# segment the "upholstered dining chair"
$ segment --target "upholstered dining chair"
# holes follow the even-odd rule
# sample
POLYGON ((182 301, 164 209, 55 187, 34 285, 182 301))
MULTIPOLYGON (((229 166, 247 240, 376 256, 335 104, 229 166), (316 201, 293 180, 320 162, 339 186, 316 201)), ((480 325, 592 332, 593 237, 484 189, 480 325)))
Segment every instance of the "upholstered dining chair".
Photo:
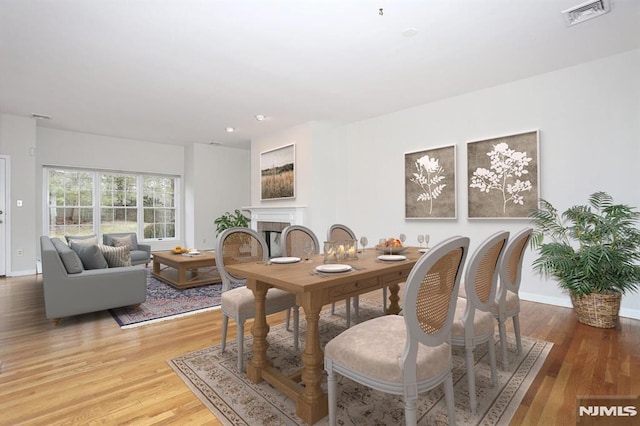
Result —
POLYGON ((533 228, 525 228, 510 238, 504 252, 500 268, 500 275, 496 298, 492 307, 492 313, 498 324, 500 339, 502 358, 502 366, 505 371, 508 367, 506 332, 506 321, 510 316, 512 319, 518 354, 522 353, 522 348, 519 319, 520 301, 518 294, 521 281, 522 265, 525 252, 533 231, 533 228))
MULTIPOLYGON (((255 231, 249 228, 235 227, 225 230, 219 237, 216 253, 216 264, 222 279, 221 309, 223 313, 222 334, 222 352, 226 347, 227 330, 229 318, 233 318, 237 325, 237 341, 238 351, 237 366, 240 371, 244 371, 244 324, 247 319, 255 318, 255 302, 253 291, 244 286, 231 288, 232 283, 243 282, 243 278, 234 276, 227 271, 226 265, 241 263, 261 261, 268 261, 268 250, 265 240, 255 231)), ((296 295, 271 287, 266 293, 265 310, 267 315, 287 310, 287 329, 289 329, 290 311, 294 309, 293 328, 294 348, 298 349, 298 331, 299 309, 296 303, 296 295)))
POLYGON ((417 421, 416 407, 419 392, 425 392, 443 383, 448 411, 449 424, 455 424, 453 383, 451 371, 452 361, 450 340, 452 325, 463 267, 469 246, 469 237, 452 237, 436 245, 417 261, 407 279, 403 295, 404 305, 403 316, 388 315, 372 319, 353 326, 326 343, 324 365, 327 373, 329 424, 336 425, 337 395, 336 373, 369 387, 387 393, 404 396, 405 419, 406 425, 415 425, 417 421))
POLYGON ((300 225, 289 225, 282 231, 281 238, 282 250, 285 256, 294 256, 304 258, 306 255, 305 246, 310 243, 313 248, 312 254, 320 254, 320 246, 318 238, 310 228, 300 225))
MULTIPOLYGON (((356 240, 356 235, 348 226, 341 224, 334 224, 329 227, 327 234, 327 241, 333 241, 356 240)), ((351 298, 346 298, 345 302, 346 304, 346 326, 350 328, 351 320, 351 298)), ((359 313, 359 297, 354 295, 353 300, 354 306, 355 322, 358 323, 359 313)), ((331 314, 333 315, 335 311, 335 303, 332 303, 331 308, 331 314)))
POLYGON ((451 343, 456 346, 465 346, 467 376, 469 395, 469 405, 474 415, 477 407, 477 402, 473 351, 478 344, 486 343, 488 347, 488 355, 491 372, 492 385, 495 385, 497 377, 494 337, 495 328, 493 316, 491 312, 492 305, 495 298, 502 254, 507 243, 509 232, 501 231, 493 234, 483 241, 473 253, 467 263, 463 283, 459 286, 466 288, 466 298, 458 297, 452 328, 451 343))

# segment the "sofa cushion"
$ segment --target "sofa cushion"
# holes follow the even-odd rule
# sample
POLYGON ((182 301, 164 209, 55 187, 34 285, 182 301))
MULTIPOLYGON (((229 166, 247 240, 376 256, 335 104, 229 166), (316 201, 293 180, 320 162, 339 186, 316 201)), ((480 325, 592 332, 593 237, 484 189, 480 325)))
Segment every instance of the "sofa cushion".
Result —
POLYGON ((103 245, 98 245, 110 268, 114 267, 118 267, 131 266, 130 249, 128 246, 115 247, 111 246, 103 245))
POLYGON ((101 269, 108 268, 108 264, 100 249, 97 244, 86 244, 77 242, 73 239, 70 243, 71 249, 76 253, 82 262, 82 264, 86 270, 95 269, 101 269))
POLYGON ((81 260, 76 253, 67 246, 63 241, 58 238, 52 238, 51 241, 55 248, 68 274, 75 274, 80 273, 84 270, 83 265, 81 260))
POLYGON ((86 244, 98 244, 98 240, 96 235, 94 234, 90 234, 92 235, 79 236, 69 235, 64 237, 69 245, 73 242, 77 243, 86 244))

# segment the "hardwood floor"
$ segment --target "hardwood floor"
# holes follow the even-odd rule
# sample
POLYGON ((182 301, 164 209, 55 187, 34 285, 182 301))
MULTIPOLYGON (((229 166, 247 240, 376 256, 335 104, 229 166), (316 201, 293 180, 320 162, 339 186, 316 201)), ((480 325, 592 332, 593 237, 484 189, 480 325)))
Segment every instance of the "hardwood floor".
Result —
MULTIPOLYGON (((220 310, 122 331, 107 311, 63 319, 56 328, 45 318, 40 275, 0 280, 0 425, 27 424, 31 425, 74 424, 220 424, 188 389, 168 365, 165 360, 220 342, 220 310)), ((512 424, 537 425, 576 424, 576 396, 581 395, 640 395, 640 321, 621 318, 616 329, 598 329, 577 323, 571 309, 523 301, 520 317, 522 334, 555 343, 541 371, 516 412, 512 424)), ((270 323, 284 320, 284 314, 270 317, 270 323)), ((381 297, 374 293, 365 297, 381 297)))

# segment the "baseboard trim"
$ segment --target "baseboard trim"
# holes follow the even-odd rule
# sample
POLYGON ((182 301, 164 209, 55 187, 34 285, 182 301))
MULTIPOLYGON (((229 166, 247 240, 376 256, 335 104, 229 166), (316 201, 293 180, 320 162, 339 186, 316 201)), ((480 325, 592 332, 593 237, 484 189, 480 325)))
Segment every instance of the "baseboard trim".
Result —
MULTIPOLYGON (((519 297, 523 300, 563 307, 572 308, 572 304, 568 295, 564 298, 545 296, 541 295, 519 291, 519 297)), ((621 308, 620 311, 619 316, 627 318, 636 319, 640 319, 640 310, 636 309, 625 308, 621 308)))

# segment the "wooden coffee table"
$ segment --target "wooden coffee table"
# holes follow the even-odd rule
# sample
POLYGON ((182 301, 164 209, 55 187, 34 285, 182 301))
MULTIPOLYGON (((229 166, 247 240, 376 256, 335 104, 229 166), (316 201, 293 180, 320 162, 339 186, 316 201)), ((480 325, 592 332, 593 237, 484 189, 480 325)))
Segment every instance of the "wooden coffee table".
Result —
POLYGON ((175 254, 171 252, 153 252, 153 268, 152 275, 158 279, 176 288, 181 289, 206 285, 220 282, 221 278, 216 268, 215 254, 204 251, 197 255, 189 255, 175 254))

